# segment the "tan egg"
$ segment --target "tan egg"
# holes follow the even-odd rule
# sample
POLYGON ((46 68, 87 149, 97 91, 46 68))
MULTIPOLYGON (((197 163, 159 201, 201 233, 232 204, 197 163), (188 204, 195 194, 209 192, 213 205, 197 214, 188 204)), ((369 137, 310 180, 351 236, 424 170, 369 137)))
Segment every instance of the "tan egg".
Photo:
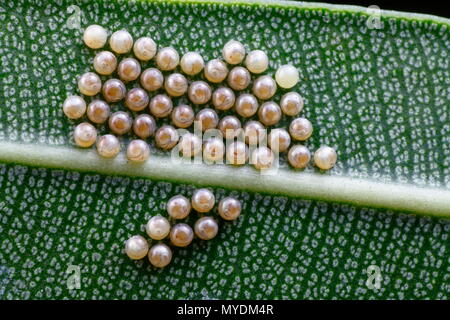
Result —
POLYGON ((245 142, 249 145, 256 145, 260 144, 266 139, 267 133, 265 128, 261 123, 257 121, 251 120, 246 123, 243 128, 244 132, 245 142))
POLYGON ((97 151, 99 155, 105 158, 112 158, 117 156, 120 151, 120 143, 116 136, 109 134, 105 134, 107 135, 100 136, 97 141, 96 143, 97 151))
POLYGON ((234 165, 242 165, 246 163, 248 159, 249 155, 247 154, 249 153, 247 145, 244 142, 240 141, 235 141, 228 145, 226 149, 226 158, 228 163, 234 165))
POLYGON ((89 123, 85 122, 79 124, 75 127, 74 134, 73 134, 76 145, 80 147, 86 148, 91 146, 96 142, 97 136, 97 131, 95 127, 89 123))
POLYGON ((291 140, 290 135, 288 131, 282 128, 278 128, 271 130, 271 131, 268 137, 268 144, 271 149, 275 152, 283 152, 287 151, 291 142, 291 140))
POLYGON ((267 100, 273 97, 276 92, 277 88, 276 82, 275 81, 272 77, 267 75, 264 75, 259 77, 254 81, 252 91, 255 96, 262 100, 267 100))
POLYGON ((294 140, 303 141, 307 140, 312 134, 313 130, 313 127, 311 123, 308 119, 304 118, 295 118, 291 123, 289 127, 289 132, 291 136, 294 140))
POLYGON ((168 125, 164 125, 156 131, 155 136, 155 142, 158 147, 164 150, 169 150, 171 149, 178 143, 179 137, 177 130, 173 127, 168 125))
POLYGON ((169 200, 167 204, 167 211, 170 216, 174 219, 182 219, 186 218, 189 214, 191 210, 191 205, 189 200, 185 197, 181 195, 177 195, 169 199, 169 200))
POLYGON ((314 164, 319 168, 323 170, 328 170, 334 167, 335 164, 337 160, 337 155, 336 151, 332 148, 327 146, 323 146, 314 152, 314 164))
POLYGON ((143 88, 147 90, 148 91, 155 91, 160 89, 163 85, 164 81, 164 77, 160 70, 159 70, 155 68, 149 68, 145 70, 141 74, 140 78, 140 82, 143 88))
POLYGON ((204 61, 201 55, 195 52, 188 52, 182 56, 180 63, 180 66, 183 72, 188 75, 196 75, 202 71, 204 67, 204 61))
POLYGON ((147 240, 141 236, 135 235, 137 236, 133 236, 126 241, 125 246, 125 252, 128 256, 130 259, 137 260, 144 258, 147 254, 149 250, 149 246, 147 240))
POLYGON ((109 118, 110 112, 110 108, 108 104, 104 101, 96 99, 89 103, 89 104, 87 108, 87 118, 94 123, 101 124, 105 122, 109 118))
POLYGON ((162 118, 167 116, 172 112, 173 106, 172 100, 166 95, 164 94, 158 94, 151 99, 149 106, 150 111, 152 115, 158 118, 162 118))
POLYGON ((289 116, 295 116, 299 114, 302 110, 304 106, 304 101, 301 95, 295 92, 291 92, 284 94, 280 102, 280 106, 284 114, 288 115, 289 116))
POLYGON ((154 240, 161 240, 165 238, 169 235, 171 227, 171 226, 168 220, 164 217, 160 215, 156 215, 149 219, 145 227, 146 232, 148 236, 154 240))
POLYGON ((238 96, 235 103, 235 109, 238 114, 243 117, 246 118, 253 116, 257 111, 259 106, 256 97, 251 94, 250 94, 245 93, 238 96))
POLYGON ((206 216, 197 220, 194 226, 194 229, 195 233, 200 239, 205 240, 210 240, 214 238, 217 234, 219 229, 217 221, 212 218, 213 217, 206 216))
POLYGON ((266 170, 272 167, 274 160, 274 155, 271 149, 268 148, 264 146, 259 146, 261 147, 256 148, 252 153, 251 159, 250 159, 255 168, 259 170, 266 170))
POLYGON ((156 123, 155 119, 151 116, 147 114, 140 114, 134 119, 133 124, 133 130, 136 135, 142 139, 146 139, 154 134, 154 133, 156 129, 156 123))
POLYGON ((264 51, 260 50, 254 50, 250 52, 249 52, 245 60, 245 65, 249 71, 255 74, 259 74, 262 73, 267 70, 269 64, 269 60, 267 55, 264 51))
POLYGON ((78 81, 78 87, 80 92, 85 95, 89 96, 93 96, 99 93, 102 87, 102 85, 100 77, 96 74, 92 72, 87 72, 80 77, 78 81))
POLYGON ((213 92, 212 97, 212 102, 214 106, 217 110, 221 110, 223 111, 231 109, 234 105, 235 101, 235 95, 233 91, 229 88, 227 87, 220 87, 213 92))
POLYGON ((218 212, 220 216, 224 219, 228 221, 236 220, 240 215, 242 210, 242 206, 240 201, 235 198, 231 197, 226 197, 219 202, 218 208, 218 212))
POLYGON ((202 81, 193 81, 189 87, 188 92, 188 96, 191 102, 195 104, 204 104, 208 102, 211 98, 212 93, 211 88, 206 82, 202 81))
POLYGON ((102 93, 104 98, 107 102, 114 103, 119 101, 125 98, 126 92, 126 88, 123 82, 117 79, 108 79, 104 84, 102 89, 102 93))
POLYGON ((173 226, 170 233, 170 239, 172 244, 179 247, 185 247, 189 245, 192 241, 194 236, 194 232, 190 226, 184 223, 180 223, 173 226))
POLYGON ((86 103, 85 101, 82 97, 74 95, 72 96, 67 97, 63 104, 63 111, 66 116, 70 119, 78 119, 84 116, 84 115, 86 111, 86 103))
POLYGON ((143 162, 144 162, 149 159, 150 153, 150 148, 148 144, 144 141, 139 139, 131 140, 127 147, 126 154, 129 161, 138 163, 143 162))
POLYGON ((280 121, 282 114, 281 110, 279 106, 279 105, 272 101, 268 101, 261 105, 258 111, 258 115, 260 122, 267 126, 275 125, 276 124, 280 121))
POLYGON ((231 40, 225 44, 222 51, 222 55, 224 59, 227 63, 232 64, 232 65, 241 63, 244 60, 246 51, 245 50, 245 46, 244 48, 243 44, 238 41, 234 40, 231 40))
POLYGON ((207 80, 213 83, 219 83, 226 79, 226 78, 228 74, 228 69, 227 64, 222 61, 218 59, 213 59, 206 64, 204 70, 204 74, 207 80))
POLYGON ((122 111, 118 111, 118 112, 113 113, 110 117, 108 121, 109 127, 113 133, 117 134, 118 135, 122 135, 130 131, 132 124, 132 120, 128 113, 122 111))
POLYGON ((288 153, 288 161, 291 166, 297 169, 301 169, 307 167, 308 163, 309 163, 311 158, 311 154, 307 147, 306 147, 302 145, 295 145, 290 148, 290 149, 288 153))
POLYGON ((147 61, 151 59, 156 55, 157 49, 157 45, 153 39, 149 37, 142 37, 138 39, 137 39, 133 47, 134 54, 139 60, 143 61, 147 61))
POLYGON ((218 124, 219 120, 219 118, 216 112, 212 109, 208 108, 204 108, 198 112, 195 118, 195 121, 199 123, 201 126, 201 130, 204 131, 216 128, 218 124))
POLYGON ((102 27, 98 25, 89 25, 84 31, 83 36, 83 40, 86 45, 90 48, 95 49, 100 49, 106 44, 108 35, 107 30, 102 27))
POLYGON ((192 196, 191 201, 192 208, 198 212, 205 213, 210 211, 213 209, 215 202, 215 197, 213 193, 208 189, 202 188, 203 189, 199 189, 195 190, 192 196))
POLYGON ((220 138, 211 138, 206 141, 203 146, 203 159, 208 163, 222 163, 223 161, 224 156, 225 152, 225 146, 222 139, 220 138))
POLYGON ((224 138, 228 139, 232 139, 236 137, 239 133, 241 129, 241 123, 240 121, 237 117, 229 115, 231 116, 226 116, 219 121, 218 128, 221 132, 224 138))
POLYGON ((93 64, 94 68, 96 72, 102 75, 110 75, 116 70, 117 66, 117 60, 116 56, 112 53, 108 51, 102 51, 98 53, 97 53, 94 59, 93 64))
POLYGON ((178 73, 174 73, 170 75, 165 79, 164 87, 166 91, 170 96, 177 97, 181 96, 186 93, 186 92, 188 88, 188 82, 187 80, 182 74, 178 73))
POLYGON ((166 47, 161 49, 160 49, 156 57, 156 63, 159 69, 163 71, 166 71, 173 70, 178 66, 180 58, 178 53, 174 48, 170 47, 166 47))
POLYGON ((118 68, 118 73, 119 77, 122 81, 129 82, 138 79, 141 73, 141 67, 140 62, 133 58, 125 58, 119 63, 118 68))
POLYGON ((172 250, 166 245, 162 243, 158 243, 150 248, 148 255, 149 262, 155 267, 159 268, 163 268, 165 267, 171 262, 172 258, 172 250))
POLYGON ((249 85, 251 81, 251 77, 249 72, 246 68, 238 66, 231 69, 231 70, 228 75, 227 80, 228 84, 232 89, 240 91, 246 89, 249 85))
POLYGON ((136 87, 128 91, 127 95, 126 96, 125 103, 128 108, 133 111, 141 111, 145 109, 148 105, 150 99, 147 93, 144 89, 136 87))
POLYGON ((133 39, 131 35, 128 31, 124 30, 120 30, 115 32, 111 35, 111 36, 109 40, 109 44, 112 50, 118 54, 124 54, 130 52, 132 48, 133 44, 133 39))
POLYGON ((191 126, 193 124, 195 116, 193 109, 190 106, 186 105, 180 105, 173 109, 171 116, 172 121, 175 126, 179 128, 187 128, 191 126))

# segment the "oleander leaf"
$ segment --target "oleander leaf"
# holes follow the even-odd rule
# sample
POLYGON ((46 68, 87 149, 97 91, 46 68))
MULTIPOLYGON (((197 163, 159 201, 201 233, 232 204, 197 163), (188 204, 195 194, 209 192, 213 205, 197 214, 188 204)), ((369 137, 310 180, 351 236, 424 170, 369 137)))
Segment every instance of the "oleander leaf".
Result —
MULTIPOLYGON (((308 299, 429 298, 448 299, 450 290, 449 236, 450 192, 450 21, 439 17, 382 11, 378 26, 363 8, 289 2, 162 1, 70 1, 21 0, 0 4, 1 107, 0 115, 0 297, 4 299, 121 298, 179 299, 274 298, 308 299), (150 35, 162 46, 172 45, 181 52, 196 50, 207 59, 218 57, 223 44, 230 39, 239 39, 249 47, 265 50, 271 61, 269 75, 281 64, 292 63, 300 69, 301 82, 294 88, 306 98, 304 115, 313 121, 315 132, 307 144, 313 151, 324 144, 336 147, 339 158, 337 166, 326 174, 311 167, 300 173, 290 169, 282 155, 279 174, 264 177, 249 167, 173 164, 165 153, 154 150, 155 156, 144 166, 129 165, 122 156, 112 161, 101 160, 94 152, 76 149, 71 139, 74 123, 62 116, 61 105, 66 96, 77 92, 76 77, 90 69, 94 52, 81 43, 82 28, 93 23, 101 24, 111 31, 124 27, 135 37, 150 35), (156 213, 165 214, 165 202, 177 193, 189 195, 196 186, 211 186, 218 198, 233 194, 242 200, 244 207, 242 218, 232 223, 221 222, 218 238, 208 242, 195 241, 191 247, 174 250, 174 259, 169 267, 159 271, 144 261, 132 262, 123 254, 123 243, 132 234, 142 234, 145 221, 156 213), (69 289, 66 284, 80 267, 81 289, 69 289), (373 264, 381 271, 380 289, 371 287, 375 274, 366 269, 373 264)), ((114 111, 124 108, 119 104, 113 106, 114 111)), ((287 126, 288 117, 280 125, 287 126)))

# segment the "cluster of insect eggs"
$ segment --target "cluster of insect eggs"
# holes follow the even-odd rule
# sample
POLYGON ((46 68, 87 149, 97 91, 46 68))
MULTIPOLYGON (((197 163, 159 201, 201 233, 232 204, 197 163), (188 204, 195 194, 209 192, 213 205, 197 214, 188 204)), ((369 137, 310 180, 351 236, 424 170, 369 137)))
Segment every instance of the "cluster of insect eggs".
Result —
MULTIPOLYGON (((218 221, 211 216, 201 216, 195 223, 193 228, 186 223, 177 223, 172 226, 168 219, 160 215, 157 215, 150 218, 145 227, 147 235, 154 241, 160 241, 150 247, 148 241, 143 237, 139 235, 133 236, 126 241, 125 246, 125 252, 132 260, 140 260, 147 256, 150 263, 155 267, 162 268, 168 265, 172 259, 172 249, 161 241, 169 237, 171 246, 182 247, 187 247, 193 240, 195 235, 202 240, 210 240, 217 236, 219 228, 218 221)), ((192 209, 201 214, 205 214, 213 210, 215 203, 215 196, 209 189, 198 189, 193 194, 190 200, 182 195, 176 195, 169 200, 166 207, 169 216, 171 220, 177 220, 186 219, 190 213, 192 209)), ((240 201, 232 197, 226 197, 219 202, 217 209, 220 217, 228 221, 236 220, 240 216, 242 208, 240 201)))
MULTIPOLYGON (((295 92, 289 92, 283 95, 279 104, 270 100, 275 94, 278 86, 288 90, 299 82, 298 70, 291 65, 283 65, 275 72, 275 79, 268 75, 260 75, 268 68, 269 60, 265 51, 254 50, 247 53, 245 48, 240 42, 233 40, 226 43, 222 51, 223 59, 213 59, 205 63, 201 55, 195 52, 188 52, 181 57, 173 47, 157 48, 155 41, 148 37, 141 37, 135 41, 127 31, 121 30, 113 33, 108 40, 111 51, 101 51, 95 56, 93 64, 96 72, 87 72, 78 79, 78 87, 81 93, 87 96, 95 96, 101 92, 104 100, 96 99, 87 104, 81 96, 68 96, 63 105, 63 111, 71 119, 80 119, 86 114, 88 119, 95 124, 107 123, 112 133, 97 137, 97 129, 90 122, 82 122, 74 129, 74 140, 78 146, 87 148, 96 143, 98 153, 104 157, 113 158, 120 152, 121 146, 118 137, 132 131, 139 138, 129 142, 126 152, 127 158, 134 162, 144 162, 150 157, 150 148, 145 140, 153 136, 158 147, 167 151, 179 144, 182 156, 193 157, 203 151, 204 160, 215 162, 222 160, 225 154, 227 162, 236 165, 242 165, 250 159, 257 169, 269 169, 274 159, 274 152, 288 152, 287 161, 295 168, 305 168, 311 160, 311 154, 308 148, 300 144, 290 147, 292 140, 303 142, 311 136, 313 129, 311 122, 306 118, 298 117, 291 121, 288 130, 281 128, 272 129, 266 138, 265 129, 278 123, 283 115, 295 117, 302 111, 304 104, 302 96, 295 92), (245 143, 237 140, 225 148, 223 139, 215 138, 204 142, 196 135, 188 133, 180 137, 176 128, 188 128, 197 120, 203 131, 217 128, 225 139, 234 139, 239 131, 244 133, 245 143), (206 107, 195 114, 191 106, 183 104, 173 108, 172 97, 179 97, 186 95, 194 105, 203 105, 211 101, 216 110, 206 107), (133 118, 125 111, 112 112, 108 103, 116 103, 123 100, 130 111, 139 112, 148 108, 150 114, 142 113, 133 118), (260 121, 250 120, 243 127, 237 116, 229 115, 220 119, 216 111, 225 111, 233 108, 243 119, 257 115, 260 121), (164 125, 157 129, 156 119, 170 117, 174 126, 164 125), (249 87, 252 81, 251 73, 259 76, 253 81, 252 93, 243 93, 237 96, 234 91, 240 91, 249 87), (260 144, 263 139, 267 139, 268 147, 257 147, 250 156, 248 146, 260 144), (206 81, 198 80, 189 82, 185 75, 192 77, 203 72, 206 81), (154 59, 156 66, 141 70, 141 61, 145 62, 154 59), (141 86, 127 90, 125 84, 139 79, 141 86), (119 62, 115 54, 126 54, 132 51, 137 59, 128 56, 119 62), (116 72, 119 77, 106 80, 103 85, 99 75, 109 76, 116 72), (226 81, 228 85, 212 90, 210 83, 217 84, 226 81), (166 94, 157 94, 150 98, 149 93, 164 89, 166 94), (163 72, 173 72, 179 66, 184 75, 176 72, 164 76, 163 72), (265 101, 260 106, 259 101, 265 101)), ((85 29, 83 39, 86 45, 93 49, 104 48, 108 38, 108 32, 101 26, 92 25, 85 29)), ((334 166, 337 156, 333 148, 325 146, 318 149, 314 154, 314 162, 317 167, 327 170, 334 166)))

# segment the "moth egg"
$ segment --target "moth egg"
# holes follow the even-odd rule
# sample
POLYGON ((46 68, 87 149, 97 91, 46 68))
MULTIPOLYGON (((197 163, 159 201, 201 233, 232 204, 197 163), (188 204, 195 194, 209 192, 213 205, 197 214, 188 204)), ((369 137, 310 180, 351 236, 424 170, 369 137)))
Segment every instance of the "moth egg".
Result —
POLYGON ((149 106, 150 111, 152 115, 158 118, 162 118, 167 116, 172 112, 173 106, 172 100, 166 95, 164 94, 158 94, 151 99, 149 106))
POLYGON ((133 39, 131 35, 128 31, 124 30, 120 30, 115 32, 111 35, 109 42, 109 44, 112 50, 118 54, 124 54, 130 52, 132 48, 133 44, 133 39))
POLYGON ((235 111, 241 116, 245 118, 248 118, 252 116, 257 113, 258 107, 258 102, 255 96, 251 94, 245 93, 238 96, 235 103, 235 111))
POLYGON ((186 105, 179 105, 173 109, 171 116, 172 121, 175 126, 179 128, 187 128, 191 126, 193 122, 195 117, 193 109, 190 106, 186 105))
POLYGON ((277 128, 270 131, 268 138, 268 144, 271 149, 275 152, 283 152, 287 151, 291 142, 291 138, 289 132, 286 130, 282 128, 277 128))
POLYGON ((150 100, 148 95, 146 91, 141 88, 136 87, 128 91, 128 92, 125 99, 125 104, 130 110, 135 111, 141 111, 145 109, 148 105, 150 100))
POLYGON ((167 211, 170 217, 174 219, 182 219, 186 218, 189 214, 191 210, 191 204, 189 200, 185 197, 181 195, 179 195, 172 197, 167 203, 167 211))
POLYGON ((279 105, 272 101, 268 101, 261 105, 258 111, 258 115, 259 119, 263 124, 267 126, 271 126, 276 124, 280 121, 282 114, 281 110, 279 106, 279 105))
POLYGON ((142 61, 146 61, 150 60, 156 55, 157 49, 157 45, 153 39, 149 37, 142 37, 138 39, 137 39, 135 43, 134 42, 133 50, 134 54, 138 59, 142 61))
POLYGON ((240 216, 242 208, 241 202, 235 198, 231 197, 226 197, 219 202, 218 208, 218 212, 221 217, 225 220, 230 221, 235 220, 240 216))
POLYGON ((302 145, 295 145, 290 148, 290 149, 288 153, 288 161, 291 166, 297 169, 302 169, 306 167, 310 161, 311 157, 311 154, 307 147, 306 147, 302 145))
POLYGON ((100 136, 97 141, 96 145, 98 154, 103 157, 108 158, 112 158, 116 156, 117 156, 120 151, 120 143, 116 136, 109 134, 105 134, 107 135, 100 136))
POLYGON ((202 140, 196 135, 191 133, 187 133, 182 136, 181 135, 180 141, 178 146, 181 153, 183 157, 188 158, 194 157, 200 153, 202 149, 202 140))
POLYGON ((208 189, 202 188, 203 189, 199 189, 195 190, 192 196, 191 201, 192 208, 198 212, 205 213, 210 211, 213 209, 215 202, 215 197, 213 193, 208 189))
POLYGON ((203 157, 206 162, 214 163, 215 162, 222 163, 225 152, 225 146, 223 140, 220 138, 212 138, 207 140, 204 144, 203 149, 203 157))
POLYGON ((87 108, 87 116, 89 120, 97 124, 101 124, 105 122, 108 118, 110 114, 110 108, 108 104, 104 101, 96 99, 89 103, 88 107, 87 108))
POLYGON ((148 91, 155 91, 160 89, 163 85, 164 81, 164 77, 161 71, 155 68, 149 68, 145 70, 141 74, 140 78, 140 82, 143 88, 147 90, 148 91))
POLYGON ((229 139, 233 139, 238 136, 239 133, 241 128, 241 123, 239 119, 237 117, 230 115, 231 116, 226 116, 219 121, 218 128, 221 132, 224 138, 229 139))
POLYGON ((203 104, 207 103, 210 99, 212 94, 211 89, 211 88, 206 82, 202 81, 193 81, 189 87, 188 92, 188 96, 191 102, 195 104, 203 104))
POLYGON ((233 65, 241 63, 244 59, 246 51, 244 45, 238 41, 234 40, 231 40, 225 44, 222 50, 222 54, 225 61, 228 63, 233 65))
POLYGON ((200 125, 201 130, 204 131, 216 128, 218 124, 219 120, 219 118, 216 112, 212 109, 208 108, 204 108, 198 112, 195 118, 195 119, 200 125))
POLYGON ((154 134, 154 133, 156 129, 156 123, 155 119, 151 116, 147 114, 140 114, 134 119, 133 124, 133 130, 136 135, 142 139, 146 139, 154 134))
POLYGON ((113 133, 117 134, 118 135, 122 135, 130 131, 132 124, 132 120, 128 113, 121 111, 117 111, 111 115, 108 121, 109 127, 113 133))
POLYGON ((254 81, 252 91, 255 96, 262 100, 267 100, 274 96, 274 93, 275 95, 277 89, 277 85, 275 81, 272 77, 267 75, 264 75, 259 77, 254 81))
POLYGON ((254 74, 258 74, 262 73, 267 70, 269 64, 269 60, 267 55, 264 51, 260 50, 254 50, 250 52, 249 52, 245 60, 245 64, 248 70, 254 74))
POLYGON ((133 58, 125 58, 119 63, 118 68, 118 72, 119 78, 123 81, 128 82, 136 80, 140 75, 141 71, 141 66, 139 62, 135 59, 133 58))
POLYGON ((149 219, 145 227, 146 232, 148 236, 154 240, 161 240, 165 238, 169 235, 171 226, 170 225, 169 221, 164 217, 160 215, 156 215, 149 219))
POLYGON ((95 57, 94 58, 93 65, 95 70, 98 74, 105 75, 110 75, 116 70, 117 66, 117 60, 116 56, 112 53, 108 51, 102 51, 98 53, 97 53, 95 57))
POLYGON ((256 145, 260 144, 265 140, 267 135, 265 127, 258 121, 252 120, 246 123, 243 128, 244 132, 245 142, 249 145, 256 145))
POLYGON ((284 114, 288 115, 289 116, 295 116, 299 114, 302 110, 304 106, 304 101, 301 95, 295 92, 291 92, 284 94, 280 102, 280 106, 284 114))
POLYGON ((297 69, 293 66, 291 65, 284 65, 280 67, 279 67, 275 74, 275 79, 279 86, 285 89, 289 89, 293 87, 298 83, 299 79, 299 73, 297 69))
POLYGON ((128 239, 125 244, 125 252, 128 256, 130 259, 137 260, 144 258, 147 254, 149 250, 149 246, 147 241, 144 237, 137 235, 135 235, 128 239))
POLYGON ((87 96, 93 96, 99 93, 102 87, 102 85, 100 77, 96 74, 92 72, 87 72, 80 77, 78 81, 78 87, 81 93, 87 96))
POLYGON ((249 85, 251 81, 251 76, 249 72, 246 68, 239 66, 232 68, 228 75, 227 80, 228 84, 232 89, 240 91, 246 89, 249 85))
POLYGON ((155 134, 155 142, 158 147, 164 150, 169 150, 173 148, 178 142, 179 138, 179 135, 177 131, 174 127, 168 125, 164 125, 157 130, 155 134))
POLYGON ((217 110, 221 110, 223 111, 231 109, 234 105, 235 101, 235 95, 233 91, 229 88, 227 87, 220 87, 213 92, 212 97, 212 102, 214 106, 217 110))
POLYGON ((327 146, 323 146, 314 152, 314 164, 319 168, 323 170, 328 170, 332 168, 335 164, 337 160, 337 156, 336 151, 332 148, 327 146))
POLYGON ((102 92, 104 99, 108 102, 113 103, 117 102, 121 100, 125 97, 126 93, 126 88, 123 82, 117 79, 108 79, 103 85, 102 92))
POLYGON ((204 67, 204 61, 201 55, 195 52, 188 52, 182 56, 180 63, 180 66, 182 70, 185 74, 193 76, 194 75, 196 75, 202 71, 204 67))
POLYGON ((247 146, 244 142, 240 141, 235 141, 228 145, 226 149, 226 158, 228 163, 234 165, 242 165, 246 163, 248 159, 248 155, 249 151, 247 146))
POLYGON ((156 57, 156 63, 159 69, 163 71, 167 71, 175 69, 178 66, 179 62, 179 55, 177 51, 173 48, 171 47, 167 47, 160 49, 156 57))
POLYGON ((149 262, 155 267, 159 268, 163 268, 165 267, 171 262, 172 258, 172 250, 166 245, 162 243, 158 243, 150 248, 148 255, 149 262))
POLYGON ((274 160, 274 155, 271 149, 270 149, 266 147, 262 146, 257 148, 252 152, 251 161, 255 168, 259 170, 265 170, 271 168, 273 164, 274 160))
POLYGON ((137 140, 132 140, 128 145, 126 152, 127 157, 129 161, 134 162, 144 162, 149 159, 150 153, 150 148, 148 144, 144 141, 139 139, 135 139, 137 140))
POLYGON ((289 132, 291 136, 294 140, 303 141, 307 140, 312 134, 313 130, 313 127, 311 123, 308 119, 304 118, 295 118, 291 123, 289 127, 289 132))
POLYGON ((190 226, 184 223, 180 223, 173 226, 170 232, 170 239, 172 244, 179 247, 185 247, 189 245, 192 241, 194 236, 194 232, 190 226))
POLYGON ((204 70, 204 74, 207 80, 213 83, 219 83, 223 81, 227 77, 228 73, 228 68, 226 64, 222 61, 218 59, 213 59, 206 63, 204 70))
POLYGON ((200 239, 205 240, 210 240, 214 238, 217 234, 219 229, 217 221, 211 217, 207 216, 206 216, 197 220, 194 226, 194 229, 195 233, 200 239))
POLYGON ((166 91, 170 96, 177 97, 181 96, 186 93, 186 92, 188 88, 188 82, 187 80, 182 74, 178 73, 174 73, 170 75, 165 79, 165 81, 164 86, 166 91))
POLYGON ((92 146, 96 141, 97 135, 97 131, 95 127, 89 123, 85 122, 84 122, 77 125, 74 130, 74 139, 77 146, 85 148, 92 146))
POLYGON ((106 44, 108 35, 107 30, 102 27, 98 25, 89 25, 84 31, 83 36, 83 40, 86 45, 90 48, 95 49, 100 49, 106 44))
POLYGON ((63 104, 63 111, 66 116, 70 119, 77 119, 82 118, 86 111, 86 103, 85 101, 82 97, 74 95, 66 98, 63 104))

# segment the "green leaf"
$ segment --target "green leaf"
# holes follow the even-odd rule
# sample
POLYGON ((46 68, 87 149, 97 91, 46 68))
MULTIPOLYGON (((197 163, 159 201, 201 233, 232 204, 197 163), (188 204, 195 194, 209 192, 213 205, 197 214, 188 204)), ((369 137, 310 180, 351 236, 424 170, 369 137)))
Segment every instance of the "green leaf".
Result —
POLYGON ((206 299, 229 298, 449 298, 449 221, 443 219, 405 214, 412 213, 448 217, 450 209, 450 115, 449 20, 430 16, 382 11, 380 30, 367 27, 368 16, 364 8, 288 2, 191 2, 109 1, 79 2, 68 11, 73 1, 22 1, 0 4, 1 103, 0 112, 0 206, 0 298, 193 298, 206 299), (270 75, 282 64, 293 63, 301 70, 301 81, 295 88, 307 99, 304 113, 316 128, 307 146, 314 150, 325 144, 336 147, 339 158, 336 168, 325 174, 310 168, 301 173, 288 168, 282 156, 280 172, 275 176, 262 176, 249 167, 239 167, 172 164, 164 153, 158 152, 143 166, 128 165, 123 157, 110 161, 99 159, 94 152, 75 149, 71 137, 74 123, 67 120, 60 110, 66 95, 76 93, 76 76, 90 69, 94 53, 82 44, 82 29, 73 28, 81 11, 81 28, 93 23, 101 24, 111 30, 126 28, 136 37, 150 35, 162 46, 173 45, 180 53, 195 49, 207 59, 219 56, 221 46, 230 39, 239 39, 249 47, 266 50, 271 61, 270 75), (174 194, 190 195, 195 186, 212 186, 218 199, 231 194, 243 200, 244 210, 241 219, 232 223, 221 222, 218 238, 208 242, 196 241, 187 249, 175 249, 173 263, 163 270, 153 269, 146 261, 132 262, 123 253, 123 243, 132 234, 143 234, 142 226, 149 217, 164 212, 165 203, 174 194), (379 267, 382 279, 380 289, 371 289, 366 284, 371 272, 366 270, 371 264, 379 267), (67 280, 73 275, 70 266, 79 266, 81 273, 81 289, 67 289, 67 280))

